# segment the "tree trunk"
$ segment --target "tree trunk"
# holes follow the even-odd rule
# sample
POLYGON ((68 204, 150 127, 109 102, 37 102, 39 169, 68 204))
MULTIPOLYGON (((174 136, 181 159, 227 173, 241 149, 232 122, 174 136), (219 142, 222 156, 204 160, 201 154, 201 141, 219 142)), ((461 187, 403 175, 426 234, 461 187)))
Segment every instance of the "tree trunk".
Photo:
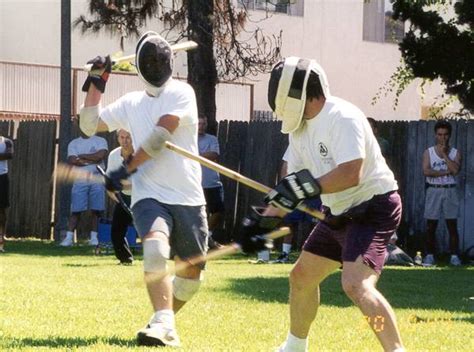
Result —
POLYGON ((213 21, 214 7, 213 0, 187 0, 188 32, 190 39, 196 41, 199 46, 197 50, 190 51, 187 55, 188 61, 188 81, 194 89, 196 94, 198 109, 200 114, 204 114, 207 118, 208 122, 208 132, 215 135, 217 130, 216 115, 216 106, 215 102, 217 78, 217 73, 213 47, 213 21))
MULTIPOLYGON (((59 142, 59 162, 67 162, 67 148, 71 138, 71 113, 72 109, 71 94, 71 4, 70 0, 61 0, 61 58, 60 85, 61 89, 60 96, 60 111, 61 117, 60 121, 59 142)), ((70 195, 71 187, 62 183, 57 188, 57 196, 55 216, 56 220, 55 237, 59 240, 59 233, 66 228, 70 207, 70 195)))

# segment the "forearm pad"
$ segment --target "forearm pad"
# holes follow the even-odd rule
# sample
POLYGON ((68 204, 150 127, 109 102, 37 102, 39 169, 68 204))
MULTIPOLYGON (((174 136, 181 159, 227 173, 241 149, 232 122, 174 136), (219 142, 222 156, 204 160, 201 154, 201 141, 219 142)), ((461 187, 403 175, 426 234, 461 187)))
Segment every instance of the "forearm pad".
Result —
POLYGON ((82 106, 80 111, 79 122, 79 126, 83 133, 90 137, 96 133, 99 120, 99 115, 100 109, 98 105, 92 106, 86 107, 82 106))
POLYGON ((157 157, 163 148, 165 144, 165 142, 171 139, 171 133, 165 128, 160 126, 156 126, 152 132, 143 143, 141 147, 146 153, 152 157, 157 157))

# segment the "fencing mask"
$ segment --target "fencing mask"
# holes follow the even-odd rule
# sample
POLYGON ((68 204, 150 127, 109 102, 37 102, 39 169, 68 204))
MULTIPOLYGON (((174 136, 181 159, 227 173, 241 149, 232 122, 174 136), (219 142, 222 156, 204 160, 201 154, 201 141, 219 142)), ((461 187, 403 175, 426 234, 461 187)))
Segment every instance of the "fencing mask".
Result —
POLYGON ((321 66, 314 60, 305 59, 297 57, 289 57, 276 64, 272 70, 268 88, 268 101, 270 106, 275 113, 278 119, 282 121, 282 133, 290 133, 296 130, 301 124, 306 102, 306 89, 310 73, 313 72, 318 75, 324 97, 328 98, 330 94, 327 78, 325 73, 321 66))
POLYGON ((163 86, 168 80, 171 77, 173 68, 173 57, 171 48, 169 44, 165 39, 155 32, 150 31, 142 35, 137 44, 136 49, 136 55, 135 59, 138 75, 146 84, 150 93, 157 93, 157 89, 163 86))

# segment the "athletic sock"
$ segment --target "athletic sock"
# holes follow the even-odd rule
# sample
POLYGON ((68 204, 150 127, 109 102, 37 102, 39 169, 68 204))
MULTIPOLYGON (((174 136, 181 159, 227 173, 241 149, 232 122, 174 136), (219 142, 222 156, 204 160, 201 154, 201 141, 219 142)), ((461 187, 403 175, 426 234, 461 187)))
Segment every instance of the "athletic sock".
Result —
POLYGON ((151 326, 154 323, 162 323, 167 327, 174 328, 175 326, 175 316, 173 310, 169 309, 166 309, 162 310, 156 311, 152 318, 150 322, 151 326))
POLYGON ((292 245, 291 244, 283 243, 282 248, 282 252, 283 252, 287 254, 288 254, 292 251, 291 250, 292 245))
POLYGON ((286 342, 285 346, 285 350, 288 350, 294 352, 306 352, 308 349, 308 339, 306 338, 302 339, 295 336, 290 333, 289 332, 286 342))
POLYGON ((259 259, 265 261, 269 261, 270 257, 270 251, 268 250, 262 250, 264 251, 259 251, 257 254, 257 259, 259 259))
POLYGON ((71 231, 67 231, 66 234, 66 239, 73 239, 73 237, 74 233, 71 231))
POLYGON ((93 240, 97 240, 98 233, 95 231, 91 231, 90 234, 90 239, 93 240))

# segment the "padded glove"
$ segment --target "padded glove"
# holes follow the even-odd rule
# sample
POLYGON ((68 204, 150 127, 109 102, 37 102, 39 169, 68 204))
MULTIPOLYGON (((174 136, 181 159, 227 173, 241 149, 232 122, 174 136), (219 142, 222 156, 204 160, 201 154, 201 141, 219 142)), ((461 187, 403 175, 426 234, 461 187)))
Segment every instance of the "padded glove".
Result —
POLYGON ((82 92, 88 92, 91 84, 93 84, 100 92, 104 93, 107 80, 108 80, 112 67, 112 63, 109 55, 107 56, 98 56, 88 61, 87 64, 91 64, 92 66, 87 78, 84 83, 82 87, 82 92))
POLYGON ((250 214, 243 218, 242 223, 241 235, 239 240, 236 241, 240 245, 243 252, 248 254, 271 248, 273 247, 273 241, 265 237, 265 234, 272 231, 281 224, 282 220, 281 218, 261 215, 265 208, 257 207, 252 207, 252 210, 250 214))
POLYGON ((289 174, 282 179, 265 197, 264 201, 268 204, 270 204, 289 212, 293 211, 296 207, 306 199, 315 197, 320 195, 321 191, 319 183, 311 174, 308 169, 302 169, 304 170, 289 174))

